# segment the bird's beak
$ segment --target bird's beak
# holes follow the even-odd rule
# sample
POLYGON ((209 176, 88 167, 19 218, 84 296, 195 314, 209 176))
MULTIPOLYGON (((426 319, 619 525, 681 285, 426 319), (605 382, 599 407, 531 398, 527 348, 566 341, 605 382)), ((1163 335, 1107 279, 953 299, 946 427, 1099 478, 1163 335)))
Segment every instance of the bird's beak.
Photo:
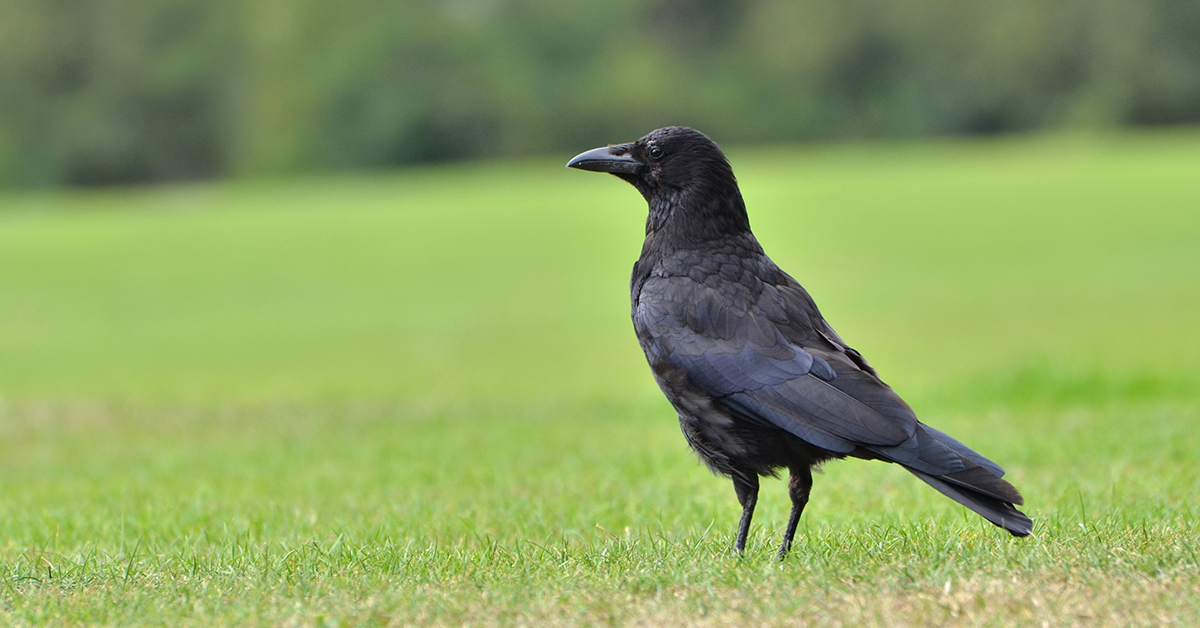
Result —
POLYGON ((589 150, 574 157, 568 163, 566 167, 598 172, 605 172, 615 174, 635 174, 643 165, 629 155, 629 145, 616 145, 589 150))

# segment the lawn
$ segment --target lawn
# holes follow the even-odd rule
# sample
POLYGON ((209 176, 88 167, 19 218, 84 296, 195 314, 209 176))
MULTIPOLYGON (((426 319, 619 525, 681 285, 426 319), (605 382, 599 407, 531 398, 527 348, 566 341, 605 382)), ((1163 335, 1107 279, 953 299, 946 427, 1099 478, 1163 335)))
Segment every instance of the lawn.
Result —
POLYGON ((792 555, 781 564, 771 560, 789 507, 782 482, 766 482, 746 556, 730 555, 738 508, 729 482, 709 476, 688 450, 639 353, 628 318, 627 273, 640 248, 645 206, 634 190, 616 179, 563 169, 567 157, 286 180, 1 195, 0 213, 0 625, 937 625, 1195 625, 1200 623, 1200 532, 1195 503, 1200 481, 1200 131, 1166 130, 1133 135, 732 149, 730 153, 758 236, 774 259, 806 285, 833 324, 930 423, 1005 465, 1037 525, 1033 537, 1014 540, 894 466, 858 461, 831 463, 817 479, 792 555))

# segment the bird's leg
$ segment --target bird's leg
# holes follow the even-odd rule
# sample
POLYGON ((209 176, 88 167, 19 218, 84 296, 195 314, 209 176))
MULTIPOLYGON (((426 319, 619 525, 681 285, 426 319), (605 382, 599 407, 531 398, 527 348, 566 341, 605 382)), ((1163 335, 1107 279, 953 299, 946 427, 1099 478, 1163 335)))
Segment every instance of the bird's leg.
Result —
POLYGON ((735 543, 736 552, 740 555, 744 550, 753 514, 756 504, 759 487, 759 480, 757 474, 751 472, 747 474, 735 473, 733 477, 734 488, 738 499, 743 508, 735 543))
POLYGON ((782 543, 777 554, 777 559, 782 560, 787 554, 792 544, 799 519, 808 501, 813 481, 810 467, 791 468, 788 486, 792 507, 782 543))

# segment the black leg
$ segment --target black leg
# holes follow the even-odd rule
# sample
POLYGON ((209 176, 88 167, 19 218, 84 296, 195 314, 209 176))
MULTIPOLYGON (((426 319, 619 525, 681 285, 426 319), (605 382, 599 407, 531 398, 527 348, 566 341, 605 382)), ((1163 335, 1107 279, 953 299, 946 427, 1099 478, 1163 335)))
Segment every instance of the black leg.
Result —
POLYGON ((733 474, 733 481, 739 503, 743 506, 743 510, 738 529, 735 545, 736 553, 743 554, 759 490, 759 480, 757 474, 752 472, 748 474, 733 474))
POLYGON ((784 537, 777 556, 777 560, 782 560, 788 552, 791 546, 799 519, 808 501, 813 481, 810 468, 792 468, 790 472, 789 484, 789 493, 792 503, 792 507, 784 537))

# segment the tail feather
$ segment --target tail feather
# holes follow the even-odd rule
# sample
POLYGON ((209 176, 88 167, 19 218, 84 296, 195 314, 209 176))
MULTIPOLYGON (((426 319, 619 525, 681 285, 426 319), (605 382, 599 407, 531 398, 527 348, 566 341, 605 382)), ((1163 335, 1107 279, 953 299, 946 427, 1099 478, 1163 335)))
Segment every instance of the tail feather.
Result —
POLYGON ((995 463, 982 456, 959 441, 948 435, 927 425, 921 424, 922 428, 931 435, 941 444, 948 447, 963 457, 989 470, 996 476, 1001 477, 1005 474, 1005 470, 995 463))
POLYGON ((919 423, 912 439, 893 447, 869 447, 869 449, 884 458, 900 465, 939 491, 1016 536, 1025 536, 1032 532, 1032 521, 1014 507, 1023 503, 1023 498, 1015 487, 1000 477, 1005 473, 999 466, 942 432, 919 423))
POLYGON ((942 480, 982 494, 1000 501, 1016 505, 1020 505, 1024 503, 1023 497, 1010 483, 996 476, 983 467, 975 466, 969 466, 961 471, 949 473, 938 476, 942 480))
POLYGON ((951 482, 947 476, 937 477, 910 468, 909 471, 945 495, 949 497, 1015 536, 1021 537, 1029 535, 1032 531, 1033 525, 1030 518, 1016 509, 1012 503, 998 499, 982 492, 951 482))

